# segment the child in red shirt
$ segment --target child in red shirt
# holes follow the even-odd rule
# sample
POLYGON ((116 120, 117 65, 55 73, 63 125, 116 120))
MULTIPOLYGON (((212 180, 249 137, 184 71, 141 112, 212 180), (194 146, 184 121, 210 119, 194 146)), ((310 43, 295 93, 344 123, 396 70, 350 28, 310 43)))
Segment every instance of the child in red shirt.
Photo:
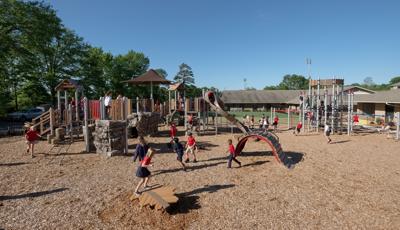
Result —
POLYGON ((189 161, 189 152, 193 155, 194 159, 193 162, 196 163, 197 161, 195 153, 196 146, 196 142, 194 137, 193 137, 192 133, 189 133, 186 145, 186 149, 185 154, 186 152, 186 158, 185 163, 188 163, 189 161))
POLYGON ((141 180, 137 186, 135 190, 135 195, 138 196, 140 195, 139 188, 143 185, 144 185, 144 189, 146 189, 149 187, 147 186, 151 173, 148 169, 149 166, 152 166, 151 161, 151 160, 155 153, 155 151, 153 148, 149 148, 146 155, 142 161, 140 163, 138 168, 136 172, 136 176, 140 178, 141 178, 141 180))
POLYGON ((240 168, 241 166, 241 162, 239 162, 236 158, 235 149, 232 143, 232 140, 230 139, 228 139, 228 147, 229 145, 227 153, 229 152, 228 161, 228 168, 231 168, 232 160, 236 162, 239 166, 240 168))
POLYGON ((356 126, 359 122, 359 117, 356 113, 353 117, 353 122, 356 126))
POLYGON ((295 130, 294 130, 293 134, 297 135, 298 134, 300 133, 302 126, 302 122, 298 122, 298 123, 295 130))
POLYGON ((27 151, 26 151, 28 154, 30 150, 31 152, 31 156, 33 159, 34 155, 34 145, 38 143, 38 138, 40 138, 41 137, 39 133, 36 131, 34 126, 31 126, 27 132, 25 134, 26 141, 27 147, 27 151))
POLYGON ((277 128, 279 120, 278 116, 275 116, 274 119, 273 123, 274 131, 277 131, 277 128))

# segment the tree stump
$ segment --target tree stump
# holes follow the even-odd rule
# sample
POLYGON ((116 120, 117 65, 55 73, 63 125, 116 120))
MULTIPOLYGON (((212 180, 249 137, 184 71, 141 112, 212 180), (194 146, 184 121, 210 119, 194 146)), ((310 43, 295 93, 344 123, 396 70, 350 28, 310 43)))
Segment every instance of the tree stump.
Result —
POLYGON ((170 186, 164 186, 166 187, 161 187, 149 190, 144 192, 138 197, 137 198, 134 194, 130 198, 132 201, 139 198, 139 202, 140 206, 148 206, 153 207, 157 210, 163 209, 167 209, 170 205, 170 204, 177 203, 178 199, 178 197, 174 195, 175 188, 174 188, 170 186))

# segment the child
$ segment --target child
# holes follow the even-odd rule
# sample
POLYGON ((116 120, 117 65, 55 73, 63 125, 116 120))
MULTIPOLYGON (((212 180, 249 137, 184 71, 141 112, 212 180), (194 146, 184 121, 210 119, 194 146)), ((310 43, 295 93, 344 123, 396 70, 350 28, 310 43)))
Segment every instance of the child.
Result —
POLYGON ((167 143, 168 149, 172 149, 172 145, 175 137, 176 137, 177 133, 177 129, 175 124, 176 123, 172 122, 170 124, 170 141, 167 143))
POLYGON ((329 143, 327 144, 331 143, 330 132, 331 134, 331 127, 330 129, 329 125, 326 124, 324 128, 324 135, 328 141, 327 143, 329 143))
POLYGON ((356 113, 353 117, 353 123, 354 125, 358 125, 359 121, 359 117, 356 113))
POLYGON ((190 151, 194 158, 193 162, 196 163, 197 161, 195 153, 196 143, 195 139, 192 135, 192 133, 189 133, 186 145, 186 149, 185 154, 186 152, 186 158, 185 163, 188 163, 189 161, 189 153, 190 151))
POLYGON ((28 154, 30 150, 31 152, 31 157, 34 158, 34 145, 38 143, 38 138, 42 138, 41 137, 37 131, 36 131, 34 126, 31 126, 28 131, 27 131, 25 135, 27 146, 27 151, 26 151, 28 154))
POLYGON ((149 148, 149 149, 146 155, 142 161, 141 161, 139 166, 136 172, 136 176, 140 178, 141 178, 141 180, 137 186, 135 190, 135 195, 138 196, 140 195, 139 190, 139 188, 143 185, 144 185, 144 189, 147 189, 148 188, 147 183, 148 185, 149 176, 150 178, 151 173, 148 169, 149 166, 153 166, 151 164, 151 160, 154 154, 155 154, 155 150, 153 148, 149 148))
POLYGON ((274 131, 277 131, 277 128, 279 120, 278 116, 275 116, 274 119, 273 123, 274 131))
POLYGON ((147 145, 143 136, 139 136, 138 139, 139 142, 136 147, 135 153, 133 159, 134 162, 136 162, 136 160, 139 156, 139 161, 142 161, 144 159, 145 155, 148 150, 148 145, 147 145))
POLYGON ((295 130, 294 130, 293 134, 297 135, 298 134, 300 133, 302 126, 302 122, 298 122, 298 123, 295 130))
POLYGON ((183 162, 184 149, 182 144, 178 142, 180 141, 179 140, 176 136, 173 140, 174 142, 173 148, 177 155, 177 159, 180 163, 184 171, 186 171, 186 168, 184 163, 183 162))
POLYGON ((268 115, 266 119, 265 117, 263 120, 263 129, 268 130, 269 126, 269 119, 268 115))
POLYGON ((228 168, 231 168, 232 160, 236 162, 239 166, 240 168, 241 166, 241 162, 239 162, 236 158, 235 149, 232 143, 232 140, 230 139, 228 139, 228 147, 229 145, 227 153, 229 152, 228 161, 228 168))

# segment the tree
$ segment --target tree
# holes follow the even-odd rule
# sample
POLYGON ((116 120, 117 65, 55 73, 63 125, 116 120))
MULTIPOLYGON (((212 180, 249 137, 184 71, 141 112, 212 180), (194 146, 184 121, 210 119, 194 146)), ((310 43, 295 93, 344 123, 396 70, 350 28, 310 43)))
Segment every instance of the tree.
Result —
POLYGON ((166 79, 166 78, 168 75, 166 71, 167 70, 165 70, 161 68, 158 68, 154 70, 159 74, 159 75, 165 79, 166 79))
POLYGON ((366 77, 363 81, 364 85, 371 86, 375 85, 374 81, 373 81, 372 77, 366 77))
POLYGON ((394 77, 389 81, 389 85, 392 85, 400 82, 400 76, 396 76, 398 77, 394 77))
POLYGON ((109 88, 109 83, 108 78, 110 69, 112 64, 113 58, 112 54, 104 52, 101 48, 97 48, 91 47, 88 51, 84 57, 82 61, 80 73, 81 79, 81 84, 83 85, 84 91, 85 96, 89 98, 98 98, 104 95, 109 88))
POLYGON ((179 67, 179 71, 174 78, 175 81, 180 82, 184 82, 187 84, 195 84, 194 75, 191 67, 184 63, 182 63, 179 67))
POLYGON ((292 74, 290 75, 288 74, 283 77, 283 79, 279 85, 275 86, 268 86, 264 87, 264 90, 293 90, 308 89, 308 85, 309 83, 308 79, 301 75, 292 74))
POLYGON ((125 83, 122 82, 141 75, 147 71, 150 62, 148 58, 143 53, 137 52, 130 50, 127 54, 123 55, 119 55, 113 58, 110 70, 107 75, 109 80, 110 90, 115 94, 122 94, 129 97, 135 97, 137 96, 142 97, 146 95, 146 93, 150 91, 149 87, 141 86, 133 86, 131 85, 127 87, 125 83))

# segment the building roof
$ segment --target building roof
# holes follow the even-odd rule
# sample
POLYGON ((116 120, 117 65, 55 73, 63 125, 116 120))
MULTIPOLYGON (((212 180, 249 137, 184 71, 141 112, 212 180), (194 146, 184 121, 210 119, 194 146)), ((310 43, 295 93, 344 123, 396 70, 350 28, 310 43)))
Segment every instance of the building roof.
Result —
POLYGON ((184 89, 184 84, 180 82, 176 82, 178 83, 171 84, 169 87, 169 90, 172 91, 176 90, 180 90, 184 89))
POLYGON ((386 91, 378 91, 374 94, 365 94, 355 95, 354 97, 354 101, 358 103, 400 103, 400 92, 397 90, 388 90, 386 91))
POLYGON ((377 92, 366 88, 365 88, 358 86, 353 86, 349 85, 351 86, 344 86, 343 91, 345 92, 351 90, 363 91, 369 93, 373 94, 373 93, 377 92))
POLYGON ((69 79, 65 79, 61 81, 55 88, 56 91, 64 90, 69 89, 76 89, 81 90, 82 88, 82 87, 77 80, 69 79))
POLYGON ((129 79, 131 80, 123 81, 129 84, 133 84, 137 85, 144 84, 170 84, 171 82, 160 76, 155 70, 151 69, 145 73, 135 78, 129 79))
POLYGON ((400 88, 400 82, 393 84, 390 86, 394 87, 399 86, 400 88))
POLYGON ((299 97, 301 93, 306 91, 304 90, 224 90, 222 94, 221 98, 224 104, 299 104, 299 97))

